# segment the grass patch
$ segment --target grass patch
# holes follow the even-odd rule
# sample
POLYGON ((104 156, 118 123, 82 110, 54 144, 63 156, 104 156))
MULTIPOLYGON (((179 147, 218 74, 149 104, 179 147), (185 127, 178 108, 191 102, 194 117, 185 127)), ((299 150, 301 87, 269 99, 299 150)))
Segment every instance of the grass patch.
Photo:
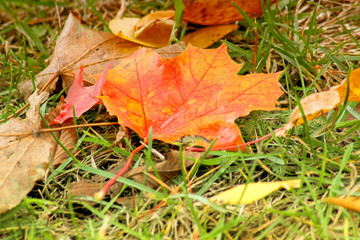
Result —
MULTIPOLYGON (((358 239, 360 214, 325 203, 323 198, 344 195, 353 192, 357 197, 360 147, 359 133, 360 125, 357 103, 349 102, 337 112, 333 111, 289 132, 288 137, 268 139, 251 146, 249 153, 217 151, 209 151, 210 158, 201 158, 190 180, 184 172, 173 178, 168 186, 180 188, 176 194, 170 194, 164 186, 155 190, 123 177, 117 180, 127 186, 115 197, 106 199, 95 205, 92 197, 84 197, 80 200, 71 198, 68 192, 71 183, 96 176, 111 177, 109 170, 125 160, 141 140, 134 134, 118 146, 112 144, 118 127, 112 126, 95 127, 78 130, 79 140, 75 149, 76 155, 64 162, 33 189, 19 206, 0 216, 0 238, 5 239, 51 239, 64 237, 75 239, 195 239, 358 239), (286 180, 300 178, 303 183, 301 188, 289 191, 278 191, 256 203, 243 206, 228 206, 211 203, 207 198, 241 183, 286 180), (135 206, 131 208, 116 203, 116 199, 134 194, 138 195, 134 200, 135 206), (142 216, 162 201, 163 205, 150 214, 142 216), (191 181, 192 192, 185 186, 191 181)), ((341 82, 351 70, 359 67, 360 55, 359 43, 356 37, 360 34, 358 5, 343 2, 323 1, 319 4, 313 2, 279 1, 278 5, 264 6, 264 16, 255 20, 243 13, 245 20, 239 22, 239 29, 227 37, 226 43, 234 60, 245 64, 239 73, 262 72, 286 71, 280 83, 285 93, 279 100, 280 106, 287 110, 268 112, 256 111, 237 121, 246 142, 262 136, 283 125, 300 99, 312 93, 321 91, 341 82), (255 27, 258 33, 257 61, 254 66, 254 55, 255 27)), ((6 119, 12 114, 22 118, 27 109, 18 112, 26 103, 17 89, 22 81, 32 78, 47 65, 46 59, 51 55, 58 35, 69 12, 73 11, 79 14, 90 28, 103 31, 107 30, 106 23, 115 16, 119 8, 119 1, 74 1, 70 3, 54 1, 18 1, 2 0, 0 4, 0 109, 0 119, 6 119)), ((144 15, 153 10, 167 9, 171 5, 166 1, 128 1, 127 16, 144 15)), ((135 166, 151 164, 152 154, 145 150, 135 156, 135 166)), ((155 141, 151 145, 164 154, 172 147, 167 144, 155 141)), ((105 110, 100 108, 84 115, 86 120, 94 119, 105 110)), ((58 96, 54 96, 43 107, 44 111, 57 104, 58 96)))

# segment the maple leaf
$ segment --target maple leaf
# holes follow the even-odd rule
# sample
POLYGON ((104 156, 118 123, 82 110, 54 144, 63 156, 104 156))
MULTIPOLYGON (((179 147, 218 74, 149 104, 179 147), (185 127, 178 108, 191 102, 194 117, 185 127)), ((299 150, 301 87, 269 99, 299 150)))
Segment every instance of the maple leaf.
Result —
POLYGON ((79 73, 76 74, 74 81, 68 93, 68 95, 64 102, 66 102, 62 108, 59 114, 51 123, 52 124, 58 123, 62 124, 65 120, 73 117, 73 106, 74 108, 76 118, 80 116, 85 112, 95 105, 100 103, 102 101, 98 97, 100 94, 103 86, 105 82, 107 73, 112 65, 112 63, 106 67, 104 71, 98 79, 98 80, 94 85, 86 87, 83 86, 83 68, 81 65, 79 73))
POLYGON ((189 46, 180 56, 170 59, 165 59, 146 47, 140 49, 132 55, 122 59, 114 69, 109 70, 106 82, 104 86, 102 100, 110 113, 117 116, 120 124, 128 127, 136 132, 143 138, 149 137, 149 127, 153 129, 153 138, 169 143, 179 140, 182 136, 198 135, 210 142, 216 138, 218 139, 214 146, 218 148, 232 146, 236 149, 237 145, 243 143, 240 132, 234 121, 237 117, 246 115, 253 110, 273 110, 277 99, 282 93, 278 85, 278 79, 281 72, 270 74, 251 74, 244 76, 236 75, 241 65, 234 62, 227 53, 226 44, 216 49, 205 50, 189 46))
MULTIPOLYGON (((237 8, 235 7, 233 3, 237 4, 236 5, 250 16, 258 16, 262 15, 262 11, 261 0, 235 0, 231 1, 225 0, 214 0, 210 1, 206 0, 184 0, 185 7, 184 12, 183 19, 189 22, 202 25, 214 25, 225 24, 234 22, 238 20, 243 20, 244 18, 237 8)), ((272 4, 278 0, 271 0, 272 4)))

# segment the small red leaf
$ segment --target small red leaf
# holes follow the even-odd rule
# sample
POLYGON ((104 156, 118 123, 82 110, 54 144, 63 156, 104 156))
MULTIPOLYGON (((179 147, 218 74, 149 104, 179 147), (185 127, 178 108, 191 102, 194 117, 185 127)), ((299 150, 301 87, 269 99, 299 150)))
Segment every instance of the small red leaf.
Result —
POLYGON ((95 105, 100 103, 102 101, 98 97, 100 94, 105 82, 107 73, 113 63, 107 65, 104 71, 101 75, 98 80, 93 86, 85 87, 83 85, 83 68, 81 65, 79 73, 75 74, 75 78, 73 84, 70 89, 67 97, 65 100, 66 104, 62 108, 59 114, 50 124, 55 124, 57 123, 62 124, 65 120, 73 117, 73 107, 75 112, 75 116, 78 117, 95 105))

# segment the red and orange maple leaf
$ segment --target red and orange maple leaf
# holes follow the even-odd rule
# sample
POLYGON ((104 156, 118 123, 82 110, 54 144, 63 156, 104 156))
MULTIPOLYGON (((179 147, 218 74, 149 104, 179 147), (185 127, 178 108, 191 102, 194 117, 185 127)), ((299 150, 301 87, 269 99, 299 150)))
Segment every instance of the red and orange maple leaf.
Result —
POLYGON ((52 124, 60 123, 61 124, 66 120, 73 117, 73 107, 75 112, 75 116, 78 117, 95 105, 100 103, 102 101, 98 97, 101 93, 101 91, 106 80, 106 76, 108 71, 112 65, 112 64, 107 65, 104 71, 101 75, 98 80, 94 85, 86 87, 83 86, 83 68, 81 65, 79 73, 75 74, 74 82, 69 90, 67 97, 65 100, 66 103, 63 106, 59 114, 51 123, 52 124))
POLYGON ((149 137, 149 127, 153 129, 153 138, 170 143, 189 135, 199 135, 210 141, 219 138, 213 147, 219 148, 238 145, 242 143, 241 133, 234 122, 237 117, 246 115, 253 110, 274 110, 276 101, 283 92, 279 88, 278 79, 281 72, 270 74, 251 74, 243 76, 236 75, 242 65, 234 62, 227 53, 226 44, 216 49, 202 49, 190 46, 179 56, 171 59, 166 59, 149 49, 143 47, 132 55, 122 59, 116 67, 108 72, 107 80, 104 86, 102 99, 108 111, 117 116, 120 124, 128 127, 136 132, 143 138, 149 137))

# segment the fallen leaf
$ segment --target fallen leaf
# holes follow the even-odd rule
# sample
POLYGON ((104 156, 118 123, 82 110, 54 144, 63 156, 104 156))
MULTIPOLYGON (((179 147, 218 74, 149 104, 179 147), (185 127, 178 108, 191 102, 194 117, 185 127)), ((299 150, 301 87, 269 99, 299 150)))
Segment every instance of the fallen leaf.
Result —
POLYGON ((240 131, 234 122, 236 118, 246 115, 253 110, 273 110, 277 99, 282 93, 279 87, 278 80, 281 72, 270 74, 251 74, 244 76, 237 75, 241 65, 234 62, 227 53, 226 44, 216 49, 205 50, 189 46, 180 56, 170 59, 164 59, 150 49, 142 48, 132 55, 121 60, 118 66, 108 72, 107 80, 104 86, 102 99, 108 111, 112 114, 117 116, 120 124, 130 128, 136 132, 143 138, 147 138, 149 134, 149 127, 153 129, 153 138, 169 143, 178 140, 183 136, 200 135, 210 142, 218 138, 214 147, 235 146, 242 143, 240 131))
POLYGON ((104 84, 106 80, 106 76, 108 71, 112 65, 111 63, 107 65, 104 71, 98 79, 98 80, 94 85, 86 87, 83 86, 83 66, 80 67, 80 72, 75 75, 75 79, 71 87, 65 100, 66 103, 63 106, 59 114, 51 123, 52 124, 58 123, 62 124, 66 120, 73 117, 75 111, 75 116, 78 117, 95 105, 100 103, 102 101, 98 97, 100 94, 104 84))
MULTIPOLYGON (((352 71, 349 76, 349 90, 348 101, 352 101, 359 102, 360 100, 360 68, 359 68, 352 71)), ((341 102, 344 102, 346 97, 347 87, 347 82, 345 79, 342 84, 338 86, 333 87, 333 89, 337 92, 338 92, 341 102)))
MULTIPOLYGON (((78 139, 75 128, 69 128, 71 129, 67 129, 60 131, 59 138, 59 140, 68 151, 72 152, 76 144, 78 139)), ((58 144, 56 146, 56 150, 53 159, 53 165, 55 168, 65 161, 69 156, 67 152, 58 144)), ((73 120, 69 120, 64 122, 61 126, 64 127, 72 125, 74 125, 74 121, 73 120)))
MULTIPOLYGON (((93 195, 100 190, 103 184, 101 183, 97 183, 90 181, 83 180, 79 182, 75 182, 71 183, 70 188, 70 196, 71 194, 73 200, 77 200, 86 202, 90 205, 95 205, 96 203, 97 202, 84 200, 78 197, 84 196, 91 197, 95 196, 93 195)), ((138 200, 138 196, 132 196, 128 197, 120 197, 115 200, 118 204, 122 205, 128 208, 133 208, 135 207, 138 200)), ((116 196, 116 194, 112 194, 112 198, 116 196)))
POLYGON ((248 204, 260 199, 261 199, 275 191, 282 188, 288 189, 293 188, 299 188, 301 185, 301 179, 296 179, 294 180, 283 181, 271 182, 264 182, 244 184, 235 187, 214 196, 209 199, 215 202, 221 203, 238 204, 248 204))
POLYGON ((8 210, 19 204, 26 195, 34 186, 36 182, 44 177, 49 161, 50 157, 54 152, 54 147, 56 143, 50 133, 38 133, 37 130, 41 128, 41 122, 38 110, 41 103, 44 99, 48 97, 48 93, 44 92, 40 95, 34 94, 29 98, 30 108, 27 114, 27 118, 23 120, 17 119, 11 119, 0 126, 0 193, 0 214, 8 210))
POLYGON ((147 15, 142 18, 136 23, 135 28, 134 37, 137 38, 141 38, 141 35, 145 35, 150 34, 147 32, 153 31, 160 35, 163 30, 169 28, 167 27, 171 27, 170 32, 171 34, 171 30, 174 24, 175 23, 173 19, 175 15, 175 11, 173 10, 167 10, 165 11, 159 11, 153 12, 147 15), (159 34, 159 31, 156 30, 161 30, 159 34))
POLYGON ((174 11, 169 10, 167 11, 160 11, 152 13, 142 18, 115 18, 109 22, 109 27, 114 34, 124 39, 146 46, 158 48, 163 47, 168 45, 172 29, 174 24, 174 20, 172 19, 174 15, 174 11))
POLYGON ((86 180, 82 180, 78 182, 72 182, 70 185, 70 195, 76 199, 75 196, 84 196, 93 197, 95 193, 99 191, 101 188, 103 183, 86 180))
MULTIPOLYGON (((54 79, 47 89, 51 93, 55 88, 58 77, 61 76, 63 88, 69 88, 72 84, 74 78, 73 73, 83 66, 87 75, 84 76, 84 81, 91 84, 95 84, 95 79, 90 76, 100 74, 109 62, 114 62, 114 67, 117 63, 117 60, 134 52, 140 46, 132 42, 127 41, 118 37, 111 33, 105 32, 101 32, 89 29, 83 26, 77 17, 70 13, 70 14, 56 43, 54 52, 49 59, 50 63, 45 69, 35 76, 36 80, 36 86, 37 90, 42 89, 53 76, 54 79)), ((24 82, 19 88, 24 96, 29 96, 33 89, 31 80, 24 82)))
POLYGON ((230 25, 225 25, 213 26, 202 28, 196 31, 185 36, 183 39, 186 43, 190 43, 193 46, 201 48, 206 48, 210 46, 216 42, 224 36, 238 28, 238 26, 229 24, 230 25))
MULTIPOLYGON (((173 19, 176 11, 170 10, 165 11, 159 11, 151 13, 141 18, 116 18, 109 22, 109 26, 113 33, 124 39, 146 46, 156 48, 163 47, 168 45, 170 36, 175 22, 173 19)), ((238 25, 223 25, 219 26, 213 26, 201 29, 189 34, 184 37, 183 41, 197 47, 205 48, 211 45, 227 34, 238 28, 238 25)))
MULTIPOLYGON (((93 197, 95 193, 99 191, 102 187, 103 183, 106 179, 105 177, 96 175, 95 177, 90 180, 82 180, 78 182, 72 182, 70 186, 70 195, 75 196, 86 196, 93 197)), ((106 194, 109 195, 116 196, 116 194, 120 192, 118 185, 122 183, 116 182, 109 189, 106 194)), ((125 161, 119 161, 116 166, 108 171, 109 172, 114 174, 121 170, 124 166, 125 165, 125 161)))
POLYGON ((326 202, 334 204, 345 208, 349 210, 358 212, 360 213, 360 197, 350 196, 348 197, 342 197, 326 198, 325 201, 326 202))
MULTIPOLYGON (((301 100, 300 103, 307 121, 309 121, 337 107, 337 106, 345 101, 347 89, 347 82, 345 79, 342 84, 337 86, 333 87, 328 91, 317 93, 312 94, 301 100)), ((350 73, 349 80, 349 90, 348 101, 360 101, 360 67, 350 73)), ((301 112, 298 106, 296 106, 291 115, 289 121, 282 130, 276 133, 277 136, 285 136, 286 131, 304 122, 302 117, 301 112)))
MULTIPOLYGON (((168 59, 173 58, 181 54, 184 50, 184 48, 178 44, 177 43, 158 49, 156 49, 155 52, 156 52, 162 56, 164 58, 168 59)), ((182 42, 183 45, 186 45, 185 42, 182 42)))
MULTIPOLYGON (((99 104, 101 101, 98 97, 100 94, 106 79, 106 75, 108 71, 112 64, 110 63, 105 69, 101 76, 98 77, 98 80, 95 85, 90 86, 86 87, 83 86, 83 66, 80 67, 80 72, 76 75, 75 80, 72 85, 65 100, 66 104, 63 105, 60 110, 58 115, 51 122, 51 124, 61 124, 68 119, 73 117, 73 106, 75 111, 75 116, 78 117, 95 105, 99 104)), ((173 57, 178 55, 183 51, 179 44, 175 44, 162 48, 156 50, 162 56, 166 58, 169 57, 173 57)))
MULTIPOLYGON (((186 21, 197 24, 202 25, 215 25, 226 24, 234 22, 238 20, 244 20, 243 16, 234 5, 234 3, 251 17, 257 17, 262 15, 261 0, 235 0, 231 1, 225 0, 214 0, 210 1, 206 0, 183 0, 185 6, 183 18, 186 21)), ((272 3, 276 2, 276 0, 271 0, 272 3)))

